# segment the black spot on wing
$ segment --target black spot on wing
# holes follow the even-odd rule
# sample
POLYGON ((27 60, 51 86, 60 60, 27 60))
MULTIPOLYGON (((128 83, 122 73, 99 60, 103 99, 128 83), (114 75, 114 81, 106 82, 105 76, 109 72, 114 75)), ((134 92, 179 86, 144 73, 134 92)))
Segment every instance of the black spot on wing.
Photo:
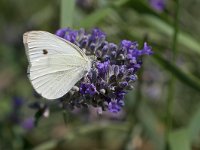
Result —
POLYGON ((45 49, 43 49, 43 53, 44 55, 48 54, 48 51, 45 49))

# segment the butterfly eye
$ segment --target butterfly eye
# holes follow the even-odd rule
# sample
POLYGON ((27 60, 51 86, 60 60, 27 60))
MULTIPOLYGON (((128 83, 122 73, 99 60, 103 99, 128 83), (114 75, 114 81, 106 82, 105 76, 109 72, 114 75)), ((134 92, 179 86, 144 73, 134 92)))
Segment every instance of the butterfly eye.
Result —
POLYGON ((44 55, 48 54, 48 51, 45 49, 43 49, 43 53, 44 55))

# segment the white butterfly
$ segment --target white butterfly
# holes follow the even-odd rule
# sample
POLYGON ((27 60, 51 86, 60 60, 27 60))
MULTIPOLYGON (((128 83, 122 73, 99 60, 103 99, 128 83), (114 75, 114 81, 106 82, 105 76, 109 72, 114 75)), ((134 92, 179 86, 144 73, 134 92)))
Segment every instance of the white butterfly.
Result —
POLYGON ((43 31, 32 31, 30 32, 24 33, 23 37, 23 41, 25 46, 26 52, 29 62, 29 69, 28 67, 29 78, 35 90, 43 97, 47 99, 56 99, 61 97, 67 93, 76 83, 88 73, 91 67, 91 61, 79 47, 75 45, 70 42, 50 33, 43 31))

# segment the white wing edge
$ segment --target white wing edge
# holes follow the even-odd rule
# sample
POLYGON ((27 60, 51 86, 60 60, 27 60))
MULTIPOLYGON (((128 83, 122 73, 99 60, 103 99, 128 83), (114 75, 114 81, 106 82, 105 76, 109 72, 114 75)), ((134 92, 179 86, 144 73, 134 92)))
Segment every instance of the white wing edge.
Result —
MULTIPOLYGON (((29 60, 28 51, 28 35, 32 33, 36 33, 41 34, 41 33, 46 34, 50 34, 48 35, 53 36, 60 40, 61 40, 68 44, 77 50, 86 61, 90 60, 88 58, 82 49, 81 49, 76 45, 72 43, 71 42, 64 39, 56 35, 46 31, 36 30, 32 30, 34 31, 29 31, 24 33, 23 36, 23 42, 25 47, 26 53, 26 54, 29 60)), ((29 61, 30 63, 30 60, 29 61)))

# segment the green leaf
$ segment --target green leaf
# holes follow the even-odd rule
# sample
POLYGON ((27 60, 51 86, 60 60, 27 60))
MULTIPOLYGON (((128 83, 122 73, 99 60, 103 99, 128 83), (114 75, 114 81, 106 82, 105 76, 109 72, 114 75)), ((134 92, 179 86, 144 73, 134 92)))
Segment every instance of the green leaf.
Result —
POLYGON ((101 9, 100 9, 94 12, 90 15, 88 15, 85 19, 80 22, 80 26, 82 27, 89 28, 94 26, 100 21, 106 17, 111 13, 112 13, 113 10, 110 8, 103 8, 101 9))
MULTIPOLYGON (((171 38, 172 38, 173 34, 173 26, 170 25, 163 21, 157 17, 150 15, 143 15, 142 19, 147 23, 153 27, 157 30, 164 33, 165 34, 171 38)), ((198 41, 182 31, 179 31, 178 36, 178 42, 191 50, 199 54, 200 54, 200 46, 199 41, 198 41)))
POLYGON ((171 72, 178 80, 182 81, 182 83, 186 84, 192 88, 198 91, 200 91, 200 79, 197 78, 191 74, 183 72, 183 71, 168 61, 158 54, 154 54, 153 57, 156 62, 157 60, 157 63, 165 69, 171 72))
POLYGON ((192 141, 199 136, 200 130, 200 106, 199 109, 197 111, 191 119, 191 120, 188 126, 190 140, 192 141))
POLYGON ((60 26, 63 27, 72 27, 73 25, 74 10, 75 6, 75 0, 61 0, 61 15, 60 26))
POLYGON ((170 150, 190 150, 190 144, 189 140, 188 131, 187 129, 180 129, 175 131, 174 131, 170 133, 169 138, 169 140, 170 150))

